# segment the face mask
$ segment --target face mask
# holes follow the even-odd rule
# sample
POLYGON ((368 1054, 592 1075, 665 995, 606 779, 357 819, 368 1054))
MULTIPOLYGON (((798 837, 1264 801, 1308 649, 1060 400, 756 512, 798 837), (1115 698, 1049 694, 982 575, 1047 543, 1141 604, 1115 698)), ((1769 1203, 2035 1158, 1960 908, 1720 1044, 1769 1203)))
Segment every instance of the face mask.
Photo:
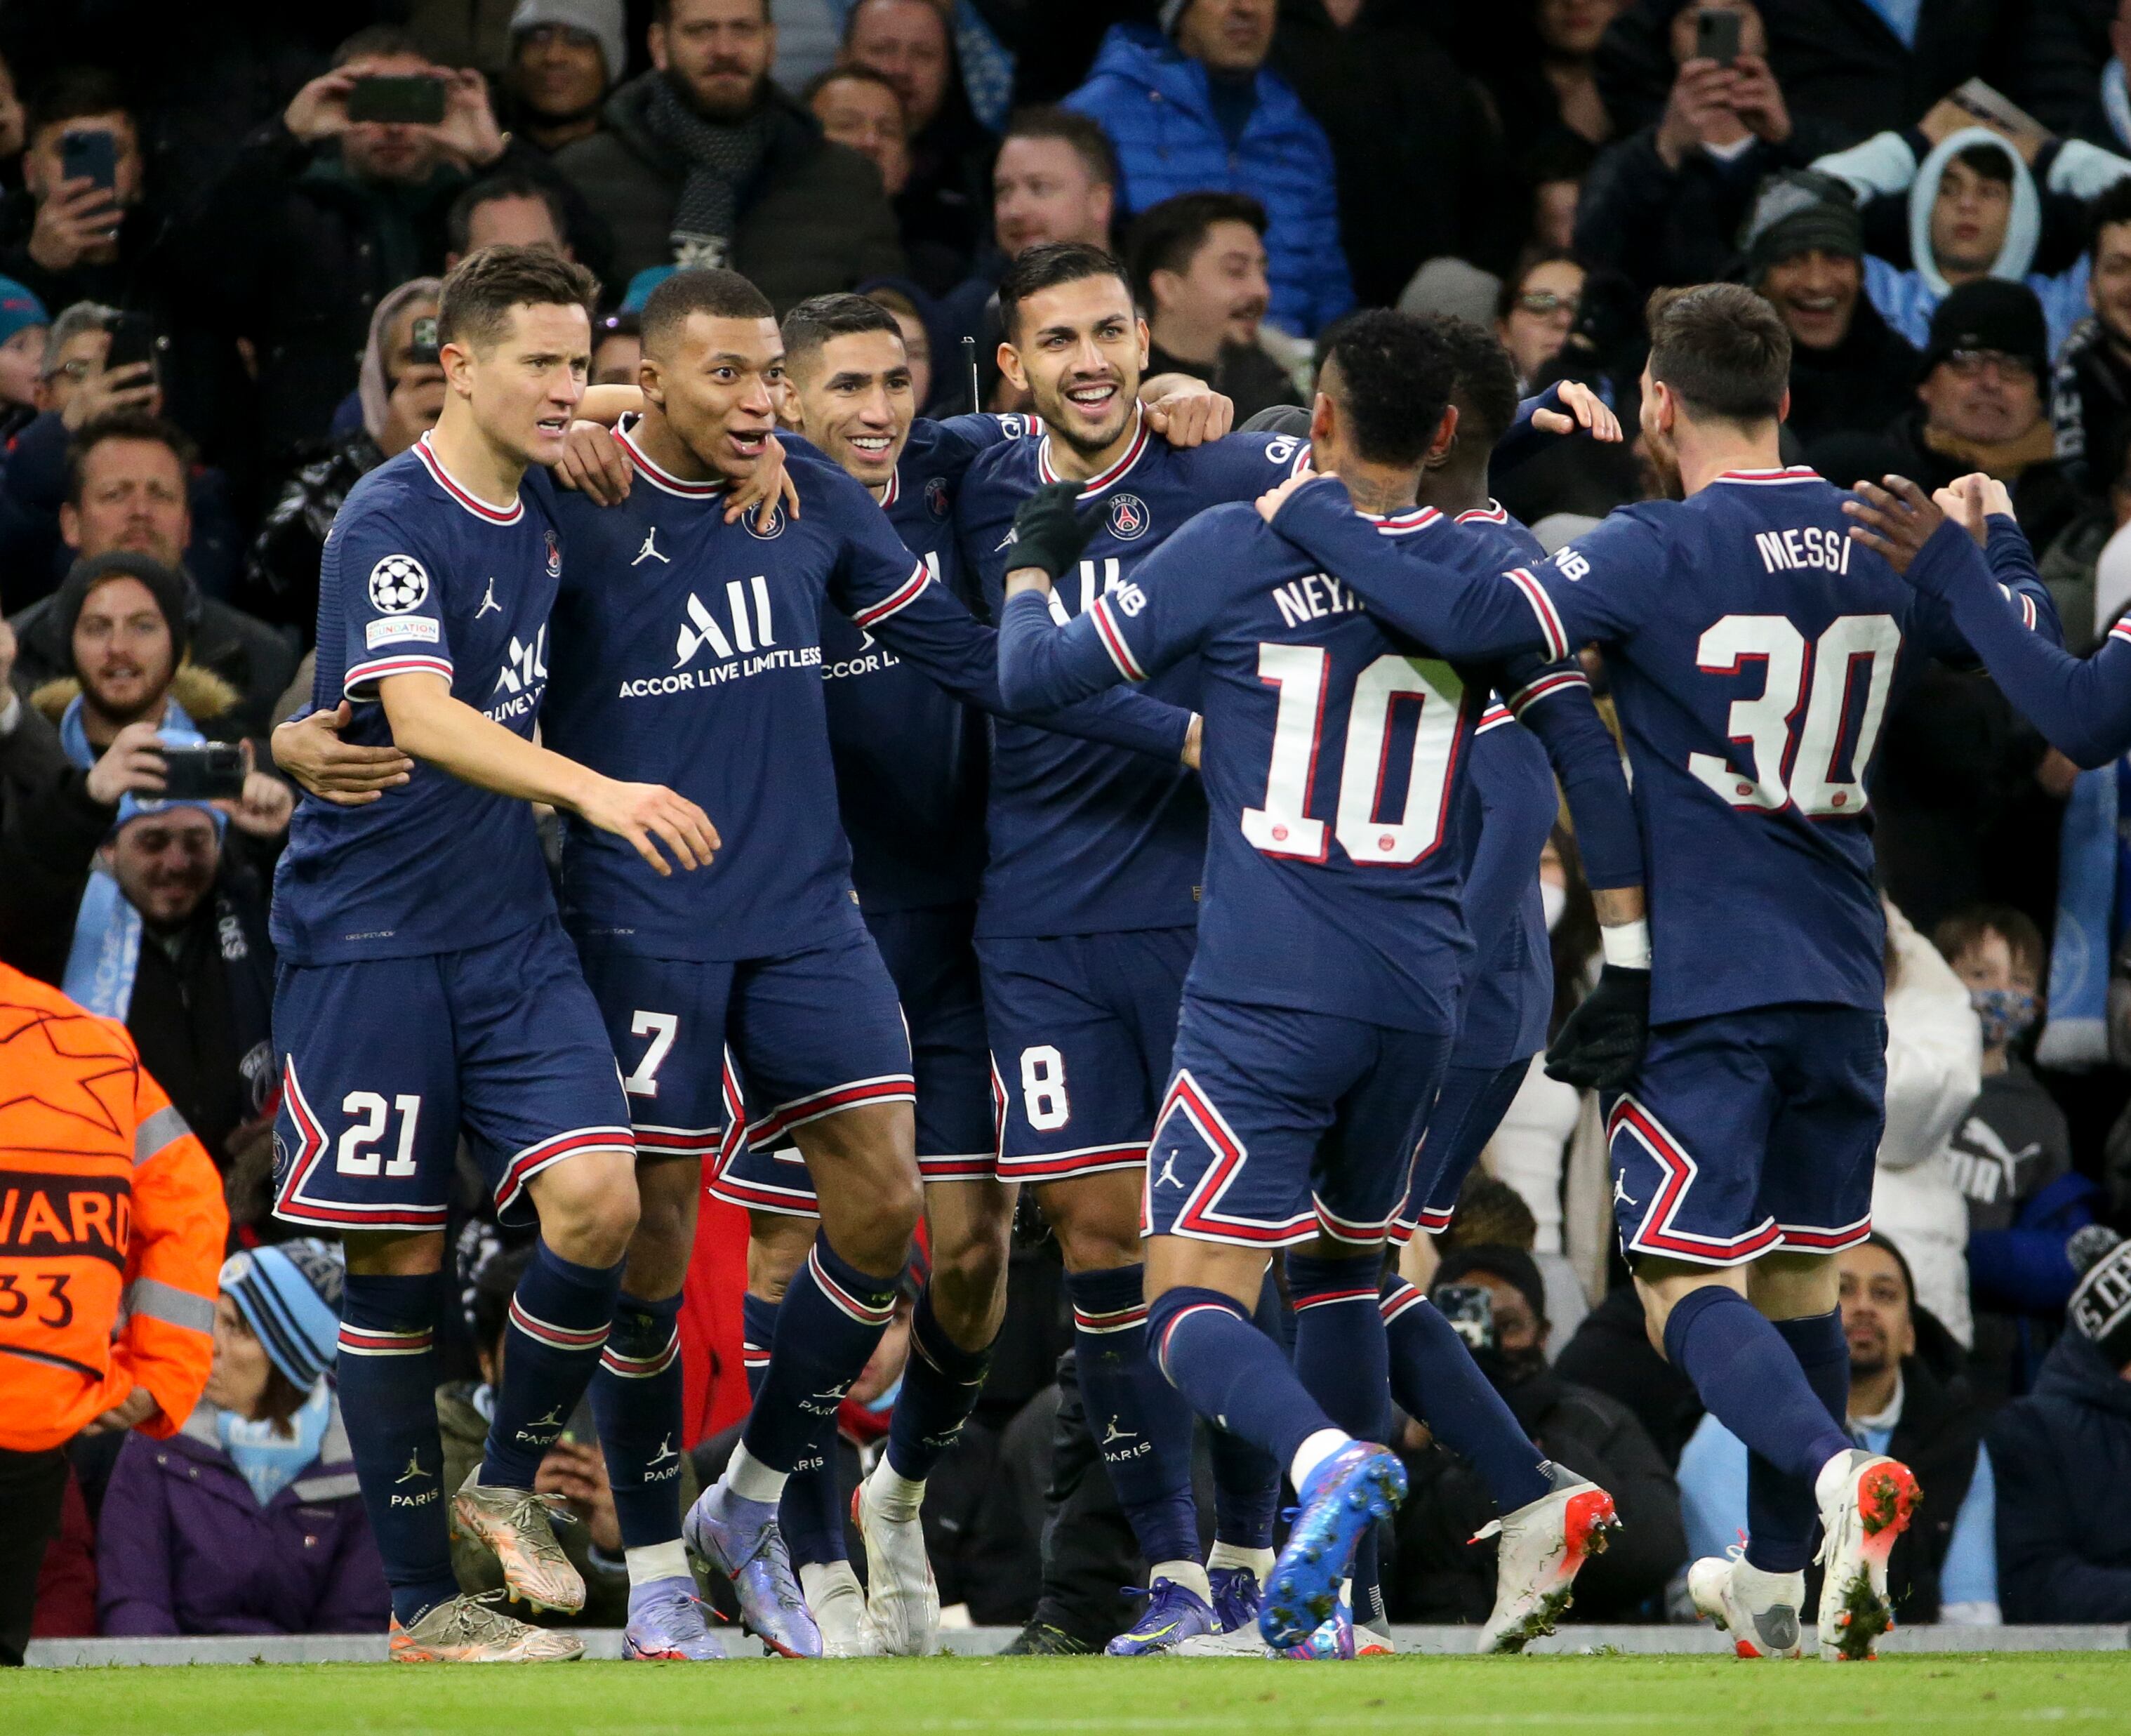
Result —
POLYGON ((2036 1022, 2036 999, 2033 995, 2009 989, 1971 989, 1970 1000, 1980 1021, 1983 1045, 1987 1048, 2002 1048, 2019 1037, 2036 1022))
POLYGON ((1566 889, 1542 879, 1540 888, 1545 925, 1549 934, 1556 928, 1565 911, 1567 901, 1566 889))

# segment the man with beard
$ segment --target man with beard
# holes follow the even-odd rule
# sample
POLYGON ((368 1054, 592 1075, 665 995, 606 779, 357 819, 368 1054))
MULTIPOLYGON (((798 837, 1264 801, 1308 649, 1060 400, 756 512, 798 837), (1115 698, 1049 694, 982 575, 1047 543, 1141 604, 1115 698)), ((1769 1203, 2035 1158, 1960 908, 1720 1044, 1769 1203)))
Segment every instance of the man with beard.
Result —
POLYGON ((2076 326, 2058 355, 2052 386, 2057 454, 2077 486, 2090 496, 2105 496, 2120 472, 2131 429, 2131 180, 2114 185, 2090 206, 2090 271, 2086 293, 2092 314, 2076 326))
POLYGON ((1245 420, 1272 405, 1297 403, 1299 396, 1286 372, 1257 342, 1268 302, 1264 207, 1247 194, 1215 192, 1180 194, 1152 206, 1133 223, 1129 248, 1136 299, 1147 316, 1150 329, 1149 370, 1191 373, 1234 401, 1238 417, 1245 420))
POLYGON ((749 276, 781 311, 810 295, 852 288, 864 279, 901 274, 904 263, 894 218, 874 167, 855 152, 826 140, 814 117, 769 80, 777 41, 768 0, 657 0, 648 39, 654 69, 618 89, 602 110, 602 131, 559 152, 557 165, 611 227, 617 281, 658 265, 727 266, 749 276))

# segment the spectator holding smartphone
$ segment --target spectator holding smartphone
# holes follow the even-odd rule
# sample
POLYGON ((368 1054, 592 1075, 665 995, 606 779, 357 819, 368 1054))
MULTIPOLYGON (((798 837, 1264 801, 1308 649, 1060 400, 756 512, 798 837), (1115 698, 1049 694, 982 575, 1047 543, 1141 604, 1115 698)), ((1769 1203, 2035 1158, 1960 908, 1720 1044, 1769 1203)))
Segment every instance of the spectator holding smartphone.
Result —
POLYGON ((101 69, 82 67, 57 73, 36 93, 27 111, 22 189, 0 205, 0 268, 36 292, 50 307, 84 299, 119 300, 150 241, 139 213, 143 184, 143 162, 136 119, 115 79, 101 69))

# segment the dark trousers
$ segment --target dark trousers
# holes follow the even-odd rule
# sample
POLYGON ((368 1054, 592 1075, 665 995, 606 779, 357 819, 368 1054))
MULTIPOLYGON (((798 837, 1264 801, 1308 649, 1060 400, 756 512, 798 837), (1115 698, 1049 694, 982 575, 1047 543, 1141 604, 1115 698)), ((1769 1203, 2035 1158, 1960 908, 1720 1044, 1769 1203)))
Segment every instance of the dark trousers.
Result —
POLYGON ((1061 1400, 1054 1423, 1051 1481, 1046 1494, 1042 1551, 1042 1595, 1035 1616, 1099 1647, 1123 1628, 1131 1611, 1120 1603, 1120 1590, 1135 1580, 1141 1571, 1137 1545, 1087 1423, 1073 1350, 1068 1350, 1057 1363, 1061 1400))
POLYGON ((0 1666, 21 1666, 36 1609, 40 1577, 47 1543, 59 1529, 67 1474, 67 1461, 63 1448, 27 1453, 0 1449, 0 1666))

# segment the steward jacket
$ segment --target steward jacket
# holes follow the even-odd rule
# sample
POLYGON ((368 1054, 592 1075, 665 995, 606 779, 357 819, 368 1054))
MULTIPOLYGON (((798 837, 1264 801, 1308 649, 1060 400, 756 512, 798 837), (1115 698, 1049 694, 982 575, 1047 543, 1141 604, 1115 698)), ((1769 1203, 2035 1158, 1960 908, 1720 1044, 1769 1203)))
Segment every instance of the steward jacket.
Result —
POLYGON ((214 1303, 227 1225, 219 1176, 203 1149, 142 1065, 124 1027, 84 1011, 55 990, 0 964, 0 1449, 30 1453, 58 1446, 140 1386, 160 1407, 140 1430, 159 1439, 172 1434, 197 1405, 212 1363, 214 1303))

